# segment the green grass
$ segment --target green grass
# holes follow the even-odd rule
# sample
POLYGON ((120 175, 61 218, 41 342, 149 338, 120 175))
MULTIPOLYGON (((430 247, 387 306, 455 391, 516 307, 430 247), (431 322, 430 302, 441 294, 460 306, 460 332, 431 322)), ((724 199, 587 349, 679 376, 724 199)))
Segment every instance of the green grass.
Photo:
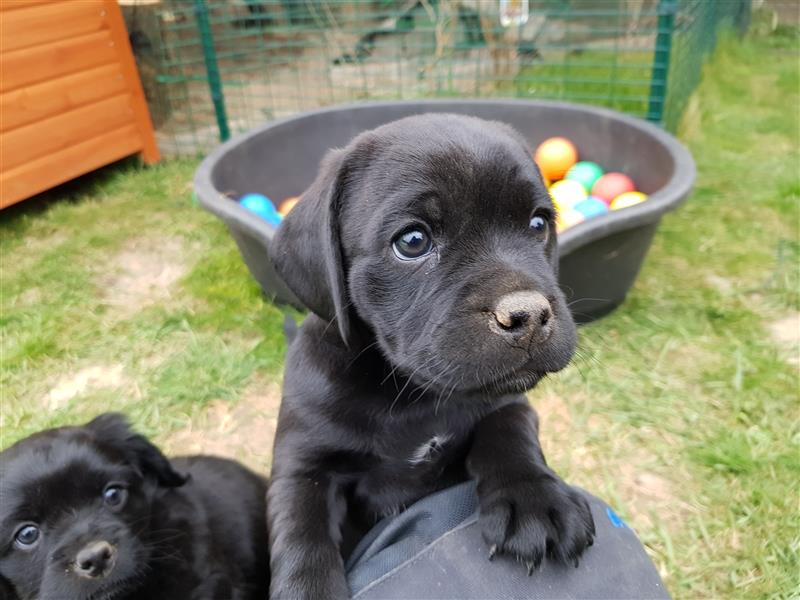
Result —
POLYGON ((281 310, 266 301, 244 266, 233 242, 221 224, 194 204, 189 186, 196 161, 180 161, 145 170, 130 162, 114 166, 45 197, 9 210, 2 214, 2 420, 2 446, 51 424, 84 419, 103 409, 125 410, 145 429, 163 434, 183 426, 212 399, 235 400, 253 374, 278 377, 285 349, 281 310), (146 291, 130 311, 111 299, 120 255, 133 243, 143 244, 156 259, 183 264, 185 271, 169 297, 149 301, 146 291), (50 411, 49 390, 83 368, 122 365, 126 377, 121 386, 95 386, 72 399, 63 411, 50 411))
MULTIPOLYGON (((610 317, 581 329, 581 353, 573 365, 530 395, 543 414, 543 436, 551 463, 569 479, 609 499, 636 528, 676 597, 790 598, 800 596, 800 488, 800 423, 797 368, 769 333, 769 324, 800 311, 798 209, 800 205, 797 35, 782 31, 745 40, 723 39, 694 98, 689 102, 680 135, 698 161, 698 180, 692 197, 679 211, 664 218, 641 275, 625 304, 610 317)), ((281 310, 263 299, 224 227, 193 204, 190 183, 196 161, 178 161, 148 170, 127 162, 0 214, 2 265, 2 425, 0 447, 44 427, 83 420, 105 409, 125 410, 140 429, 158 439, 210 418, 214 404, 235 406, 253 385, 279 380, 285 348, 281 310), (128 256, 141 247, 158 259, 184 267, 169 293, 127 308, 113 299, 122 256, 128 256), (88 385, 70 397, 53 400, 51 391, 84 369, 99 365, 120 375, 107 385, 88 385)))
MULTIPOLYGON (((678 597, 797 597, 800 592, 800 511, 800 445, 798 371, 782 357, 764 326, 782 316, 796 313, 800 304, 798 225, 800 201, 798 114, 794 109, 800 100, 800 74, 795 55, 770 51, 775 40, 754 39, 743 44, 727 38, 721 44, 686 115, 680 136, 693 152, 699 171, 693 196, 679 212, 664 219, 635 290, 621 310, 582 331, 582 354, 593 358, 547 383, 551 391, 569 399, 577 390, 590 399, 591 412, 604 416, 612 433, 630 437, 624 442, 598 432, 589 448, 592 453, 625 453, 633 457, 653 457, 650 469, 668 483, 671 500, 657 504, 665 513, 652 518, 653 528, 640 532, 678 597), (687 504, 675 510, 671 502, 687 504)), ((595 483, 610 496, 625 501, 625 489, 613 475, 603 474, 595 483)), ((566 456, 560 460, 562 468, 576 475, 587 475, 566 456)), ((620 509, 629 514, 641 507, 626 506, 620 509)))

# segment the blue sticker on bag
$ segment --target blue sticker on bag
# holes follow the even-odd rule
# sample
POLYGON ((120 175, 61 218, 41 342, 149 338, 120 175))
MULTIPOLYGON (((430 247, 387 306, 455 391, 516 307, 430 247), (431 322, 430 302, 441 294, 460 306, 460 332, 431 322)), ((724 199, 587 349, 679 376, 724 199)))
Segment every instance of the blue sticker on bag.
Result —
POLYGON ((615 528, 620 528, 627 527, 625 523, 614 511, 614 510, 609 507, 606 508, 606 513, 610 521, 615 528))

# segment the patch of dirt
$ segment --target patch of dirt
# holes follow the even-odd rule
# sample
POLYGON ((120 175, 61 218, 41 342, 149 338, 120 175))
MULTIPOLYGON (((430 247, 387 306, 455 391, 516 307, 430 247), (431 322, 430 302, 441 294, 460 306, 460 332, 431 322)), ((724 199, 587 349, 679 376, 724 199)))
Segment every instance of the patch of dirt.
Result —
POLYGON ((169 455, 209 454, 238 460, 257 472, 264 474, 269 472, 272 456, 272 450, 281 396, 280 385, 260 381, 249 386, 240 400, 234 404, 219 400, 213 402, 194 418, 188 427, 174 433, 164 440, 161 447, 169 455))
MULTIPOLYGON (((567 464, 572 472, 583 474, 589 472, 597 466, 586 443, 588 435, 594 431, 605 431, 607 424, 601 415, 591 414, 585 423, 579 425, 574 422, 574 418, 566 401, 557 394, 551 393, 539 396, 535 391, 531 396, 540 420, 540 438, 546 457, 552 457, 562 464, 567 464)), ((584 403, 586 398, 576 397, 569 402, 573 405, 578 406, 584 403)))
POLYGON ((39 287, 33 287, 20 294, 16 301, 16 305, 23 307, 32 307, 41 303, 42 299, 42 293, 39 287))
POLYGON ((187 273, 189 268, 186 258, 187 253, 180 239, 171 238, 166 240, 146 239, 137 239, 127 244, 110 262, 114 271, 101 276, 99 284, 105 291, 105 302, 116 309, 124 316, 130 315, 147 306, 169 298, 171 286, 187 273))
POLYGON ((124 368, 120 363, 111 365, 95 365, 86 367, 72 374, 63 377, 52 387, 43 400, 43 404, 48 410, 55 411, 65 408, 73 398, 86 392, 90 389, 109 388, 119 388, 129 384, 129 380, 124 373, 124 368))
POLYGON ((656 468, 666 466, 652 464, 653 458, 640 449, 632 452, 610 470, 607 476, 615 478, 613 484, 624 504, 620 508, 630 515, 631 525, 637 531, 651 531, 658 521, 663 522, 669 529, 676 531, 683 526, 689 513, 697 512, 696 508, 682 498, 681 491, 674 482, 650 470, 656 468))
POLYGON ((706 282, 721 293, 726 294, 730 293, 735 288, 733 281, 727 278, 714 274, 710 274, 706 276, 706 282))
POLYGON ((790 352, 787 361, 791 364, 800 367, 800 313, 796 313, 768 324, 768 329, 775 343, 790 352))

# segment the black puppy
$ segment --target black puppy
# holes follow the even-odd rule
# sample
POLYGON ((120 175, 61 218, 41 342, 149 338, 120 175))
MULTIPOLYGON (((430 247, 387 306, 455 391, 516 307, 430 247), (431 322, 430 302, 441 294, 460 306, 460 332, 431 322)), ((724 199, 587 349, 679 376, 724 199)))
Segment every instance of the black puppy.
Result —
POLYGON ((11 598, 46 600, 189 600, 263 599, 269 586, 265 504, 266 482, 237 463, 225 459, 199 456, 176 459, 171 463, 146 438, 133 433, 122 415, 103 414, 84 426, 59 428, 37 433, 0 453, 0 585, 11 598))
POLYGON ((273 598, 342 598, 348 595, 341 551, 344 524, 365 527, 432 492, 469 477, 477 479, 483 532, 491 555, 504 552, 535 568, 546 554, 573 565, 594 537, 594 525, 586 501, 548 468, 538 442, 537 419, 524 394, 547 373, 565 368, 575 348, 575 327, 557 283, 557 254, 554 208, 524 140, 510 127, 469 117, 431 114, 402 119, 358 136, 344 149, 331 152, 322 164, 320 174, 279 229, 270 251, 276 268, 297 296, 316 314, 307 318, 289 352, 268 499, 273 598))

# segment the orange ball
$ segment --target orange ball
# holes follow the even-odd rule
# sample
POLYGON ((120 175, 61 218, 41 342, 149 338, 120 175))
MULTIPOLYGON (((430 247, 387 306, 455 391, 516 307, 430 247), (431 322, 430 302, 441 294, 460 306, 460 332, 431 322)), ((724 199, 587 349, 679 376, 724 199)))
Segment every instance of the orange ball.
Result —
POLYGON ((555 137, 545 140, 536 150, 534 159, 543 175, 545 177, 551 181, 556 181, 562 179, 566 173, 578 160, 578 154, 574 145, 568 139, 561 137, 555 137))
POLYGON ((300 196, 295 196, 284 199, 281 203, 278 211, 283 217, 287 216, 292 209, 300 199, 300 196))

